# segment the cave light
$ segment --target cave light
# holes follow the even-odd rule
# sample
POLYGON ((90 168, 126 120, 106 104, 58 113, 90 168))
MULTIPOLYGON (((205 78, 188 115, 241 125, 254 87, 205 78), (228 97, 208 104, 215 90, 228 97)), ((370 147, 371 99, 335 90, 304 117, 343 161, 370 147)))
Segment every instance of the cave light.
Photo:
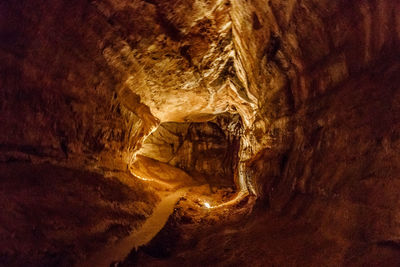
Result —
POLYGON ((250 194, 249 193, 248 191, 239 191, 234 198, 228 201, 222 203, 218 205, 211 206, 209 203, 210 202, 203 202, 204 207, 205 207, 208 209, 216 209, 225 207, 237 204, 238 203, 250 194))

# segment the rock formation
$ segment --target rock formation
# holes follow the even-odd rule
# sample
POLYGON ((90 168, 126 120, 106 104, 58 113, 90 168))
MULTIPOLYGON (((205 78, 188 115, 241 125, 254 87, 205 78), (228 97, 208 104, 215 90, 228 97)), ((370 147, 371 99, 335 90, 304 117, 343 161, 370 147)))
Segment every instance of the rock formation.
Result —
POLYGON ((136 159, 145 157, 152 162, 165 164, 161 169, 178 168, 170 173, 184 173, 177 184, 184 187, 186 175, 210 185, 214 193, 234 185, 237 191, 256 198, 255 205, 240 203, 227 208, 225 219, 216 219, 208 213, 193 215, 183 203, 160 236, 176 231, 182 234, 167 257, 158 259, 141 252, 126 262, 163 266, 171 264, 289 266, 366 266, 400 265, 400 175, 400 17, 400 2, 396 0, 250 0, 59 0, 21 1, 3 0, 0 4, 0 158, 1 162, 0 195, 5 211, 0 218, 0 261, 8 265, 71 265, 86 257, 85 252, 110 243, 141 225, 158 201, 158 187, 133 178, 136 159), (68 235, 79 236, 83 233, 85 237, 73 241, 68 235), (50 218, 44 224, 37 218, 50 218))

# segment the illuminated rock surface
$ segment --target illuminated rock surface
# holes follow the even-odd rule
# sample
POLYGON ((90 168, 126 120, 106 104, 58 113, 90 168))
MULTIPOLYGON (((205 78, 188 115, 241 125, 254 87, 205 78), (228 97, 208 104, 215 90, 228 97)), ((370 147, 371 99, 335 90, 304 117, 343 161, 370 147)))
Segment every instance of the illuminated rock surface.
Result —
POLYGON ((255 0, 207 1, 171 0, 19 1, 5 0, 0 3, 0 158, 1 162, 0 195, 3 211, 0 216, 0 263, 9 266, 70 266, 84 261, 98 248, 109 246, 141 227, 161 198, 180 187, 192 185, 191 191, 178 204, 163 230, 145 247, 131 253, 122 265, 131 266, 225 265, 230 266, 400 266, 400 48, 400 3, 396 0, 334 1, 316 0, 255 0), (236 197, 233 188, 243 197, 233 204, 218 206, 236 197), (155 183, 139 180, 146 177, 160 180, 155 183), (134 177, 135 167, 144 177, 134 177), (203 205, 211 202, 209 210, 203 205))

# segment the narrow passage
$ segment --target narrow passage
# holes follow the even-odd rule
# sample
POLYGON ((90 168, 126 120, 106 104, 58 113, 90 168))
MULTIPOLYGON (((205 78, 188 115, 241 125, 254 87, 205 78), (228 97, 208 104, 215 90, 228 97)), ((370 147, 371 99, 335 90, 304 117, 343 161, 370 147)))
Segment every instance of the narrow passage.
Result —
POLYGON ((84 267, 94 266, 101 267, 109 267, 112 262, 117 261, 121 261, 129 254, 132 249, 136 249, 141 246, 146 244, 152 240, 155 236, 164 226, 168 219, 170 214, 172 214, 174 207, 178 200, 186 194, 189 188, 182 188, 162 199, 160 203, 155 208, 153 213, 140 228, 134 231, 128 236, 109 246, 94 253, 85 263, 77 265, 84 267))

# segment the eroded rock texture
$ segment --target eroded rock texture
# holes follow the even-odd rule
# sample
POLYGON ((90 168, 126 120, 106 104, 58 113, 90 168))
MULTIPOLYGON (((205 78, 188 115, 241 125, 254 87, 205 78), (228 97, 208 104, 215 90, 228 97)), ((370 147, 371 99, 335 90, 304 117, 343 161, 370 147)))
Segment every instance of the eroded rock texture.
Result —
POLYGON ((125 236, 142 224, 151 213, 154 205, 158 200, 157 196, 145 186, 132 180, 127 174, 119 173, 107 178, 98 173, 55 166, 50 164, 32 164, 25 162, 9 162, 0 164, 1 177, 0 186, 0 206, 2 211, 0 217, 0 260, 1 266, 72 266, 105 245, 125 236))
MULTIPOLYGON (((399 1, 271 1, 266 6, 259 0, 253 15, 248 14, 247 25, 256 17, 270 32, 268 45, 253 33, 261 30, 243 28, 242 37, 254 40, 247 57, 254 56, 256 52, 263 51, 262 60, 247 60, 256 64, 248 68, 258 82, 253 91, 260 102, 259 119, 255 124, 265 125, 265 133, 259 133, 261 127, 254 127, 255 143, 268 138, 269 148, 257 150, 258 145, 249 146, 259 152, 249 163, 265 205, 281 214, 298 221, 303 219, 318 231, 307 235, 315 236, 315 242, 333 242, 341 251, 328 250, 323 259, 316 255, 311 259, 304 259, 298 254, 292 264, 312 262, 324 265, 334 262, 346 265, 380 264, 394 262, 398 264, 399 249, 395 249, 399 233, 394 225, 397 207, 397 200, 399 171, 399 73, 399 21, 395 14, 399 11, 399 1)), ((306 248, 301 250, 306 256, 306 248)))
POLYGON ((138 155, 142 155, 179 168, 188 172, 195 176, 200 175, 206 179, 210 184, 219 185, 232 186, 234 181, 233 177, 235 176, 239 159, 240 137, 243 131, 240 117, 237 115, 233 117, 226 115, 221 115, 211 121, 200 123, 162 123, 144 142, 142 148, 138 151, 138 155))
MULTIPOLYGON (((244 231, 204 229, 212 233, 209 238, 199 235, 198 245, 182 245, 183 256, 164 260, 165 264, 197 261, 203 264, 266 264, 283 266, 364 265, 400 264, 399 237, 400 97, 399 89, 400 3, 396 0, 335 1, 315 0, 258 0, 204 1, 174 0, 18 1, 5 0, 0 3, 0 86, 1 107, 0 158, 2 162, 21 161, 61 165, 69 169, 85 169, 107 179, 111 173, 123 182, 136 155, 143 154, 185 170, 231 177, 241 189, 257 195, 260 209, 251 222, 234 226, 244 231), (230 133, 229 122, 218 121, 216 115, 229 113, 231 118, 240 116, 242 126, 230 133)), ((143 201, 150 209, 156 201, 150 194, 130 201, 143 201)), ((13 234, 2 225, 5 241, 9 240, 13 234)), ((5 186, 3 191, 10 195, 15 189, 5 186)), ((2 253, 7 260, 13 252, 2 253)))

